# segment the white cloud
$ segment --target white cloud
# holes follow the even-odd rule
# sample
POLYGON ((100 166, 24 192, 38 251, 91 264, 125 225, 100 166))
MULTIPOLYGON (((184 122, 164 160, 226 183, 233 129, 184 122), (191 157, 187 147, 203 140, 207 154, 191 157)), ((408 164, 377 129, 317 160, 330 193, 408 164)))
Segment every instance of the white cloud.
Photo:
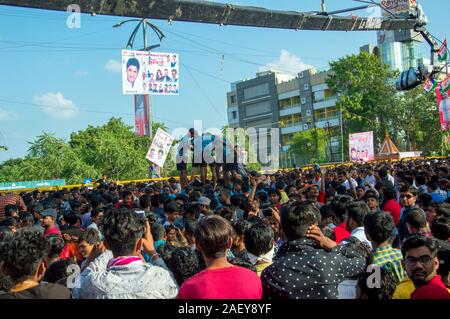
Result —
POLYGON ((111 59, 104 65, 105 70, 116 73, 120 73, 121 71, 121 63, 118 61, 111 59))
POLYGON ((89 75, 89 72, 86 70, 76 70, 75 72, 75 76, 80 77, 85 77, 89 75))
POLYGON ((0 121, 6 120, 10 120, 17 117, 17 114, 11 111, 8 111, 0 108, 0 121))
POLYGON ((34 102, 40 105, 42 111, 52 117, 60 119, 66 119, 71 118, 77 115, 78 109, 72 101, 65 98, 61 92, 54 93, 50 92, 40 96, 36 95, 34 98, 34 102))
POLYGON ((301 59, 297 56, 282 48, 279 59, 273 62, 267 64, 259 68, 260 72, 271 70, 283 73, 294 75, 302 71, 314 67, 301 61, 301 59))

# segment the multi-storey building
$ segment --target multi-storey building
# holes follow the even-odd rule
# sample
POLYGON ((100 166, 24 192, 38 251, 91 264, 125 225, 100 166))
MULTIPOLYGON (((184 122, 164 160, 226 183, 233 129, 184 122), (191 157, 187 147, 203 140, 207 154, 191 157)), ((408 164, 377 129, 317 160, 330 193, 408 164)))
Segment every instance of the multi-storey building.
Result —
MULTIPOLYGON (((315 69, 310 69, 299 73, 295 78, 269 71, 257 74, 255 78, 245 80, 232 84, 231 91, 227 93, 228 107, 228 122, 230 127, 252 128, 279 128, 280 141, 279 145, 280 163, 281 167, 291 167, 307 162, 311 154, 296 154, 289 151, 289 143, 295 133, 314 128, 325 128, 328 135, 328 143, 327 152, 329 161, 340 161, 342 152, 340 143, 341 139, 340 112, 336 107, 337 97, 328 87, 326 83, 328 72, 319 72, 315 69)), ((258 143, 258 152, 265 151, 271 154, 269 133, 267 148, 261 151, 258 143)))

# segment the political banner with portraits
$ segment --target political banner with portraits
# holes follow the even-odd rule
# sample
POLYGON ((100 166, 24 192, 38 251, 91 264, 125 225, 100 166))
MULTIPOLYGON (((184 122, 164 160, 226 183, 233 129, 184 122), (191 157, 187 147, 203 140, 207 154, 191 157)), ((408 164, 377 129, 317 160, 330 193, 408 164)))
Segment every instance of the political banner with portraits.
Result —
POLYGON ((173 53, 150 52, 142 51, 122 50, 122 72, 123 94, 141 94, 164 95, 179 95, 179 66, 178 55, 173 53))
POLYGON ((149 161, 162 168, 171 148, 174 138, 174 137, 170 135, 163 130, 158 128, 146 157, 149 161))
POLYGON ((366 162, 371 161, 375 159, 374 152, 374 145, 373 130, 368 132, 364 132, 352 134, 349 135, 349 141, 350 161, 361 162, 366 162))
MULTIPOLYGON (((447 89, 450 87, 450 84, 443 84, 446 86, 447 90, 442 91, 443 86, 442 85, 437 88, 436 87, 436 92, 439 114, 441 131, 448 131, 450 127, 450 90, 447 89)), ((450 81, 450 76, 445 80, 450 81)))

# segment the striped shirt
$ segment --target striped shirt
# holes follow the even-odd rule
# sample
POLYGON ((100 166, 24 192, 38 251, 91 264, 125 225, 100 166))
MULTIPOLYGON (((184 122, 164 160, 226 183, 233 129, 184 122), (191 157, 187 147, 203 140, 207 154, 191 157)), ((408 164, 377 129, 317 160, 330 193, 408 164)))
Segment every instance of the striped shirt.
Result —
POLYGON ((388 270, 392 271, 400 282, 401 282, 406 275, 405 271, 403 268, 402 263, 403 257, 401 251, 398 249, 394 248, 390 245, 386 245, 374 249, 374 259, 373 264, 380 266, 388 270))

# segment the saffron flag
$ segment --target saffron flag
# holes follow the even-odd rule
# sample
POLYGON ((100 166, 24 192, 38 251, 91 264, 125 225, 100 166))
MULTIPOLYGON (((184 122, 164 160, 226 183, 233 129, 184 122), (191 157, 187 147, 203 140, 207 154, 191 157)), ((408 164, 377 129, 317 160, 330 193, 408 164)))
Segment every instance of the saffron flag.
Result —
POLYGON ((448 58, 447 41, 446 39, 445 39, 437 54, 438 54, 438 60, 441 62, 443 62, 447 60, 448 58))

